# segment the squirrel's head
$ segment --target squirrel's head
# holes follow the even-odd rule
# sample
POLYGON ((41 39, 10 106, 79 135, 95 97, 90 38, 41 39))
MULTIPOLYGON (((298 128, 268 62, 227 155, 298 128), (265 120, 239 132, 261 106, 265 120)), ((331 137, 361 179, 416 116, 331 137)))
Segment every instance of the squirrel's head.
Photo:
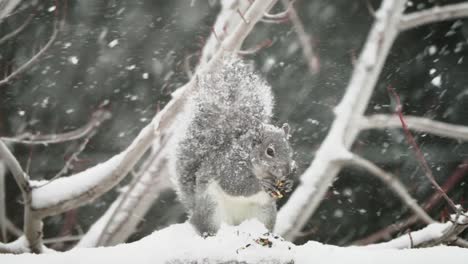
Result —
POLYGON ((260 181, 265 190, 275 198, 281 198, 284 192, 290 191, 292 184, 291 175, 295 173, 296 167, 295 162, 292 157, 293 153, 289 143, 289 136, 290 129, 288 123, 279 128, 269 124, 263 124, 260 132, 259 133, 259 139, 256 143, 253 150, 252 164, 254 173, 255 175, 260 181))

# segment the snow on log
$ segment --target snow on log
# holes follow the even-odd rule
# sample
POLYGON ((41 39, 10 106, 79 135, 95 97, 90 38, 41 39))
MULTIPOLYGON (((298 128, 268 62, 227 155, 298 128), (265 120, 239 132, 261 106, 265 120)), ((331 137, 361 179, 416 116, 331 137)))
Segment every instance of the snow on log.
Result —
POLYGON ((448 260, 452 263, 464 263, 468 257, 468 250, 455 247, 440 246, 432 248, 399 250, 386 248, 382 249, 363 247, 349 247, 345 248, 323 244, 316 242, 309 242, 303 245, 297 246, 275 235, 268 232, 262 224, 255 220, 250 220, 236 227, 230 226, 222 226, 217 236, 204 239, 197 234, 190 224, 180 224, 171 226, 163 230, 155 232, 151 235, 137 242, 104 248, 81 248, 62 253, 50 253, 38 255, 31 254, 13 255, 0 255, 0 263, 14 264, 18 263, 53 264, 65 263, 69 264, 82 263, 92 264, 111 263, 115 264, 122 263, 227 263, 285 263, 370 264, 378 263, 383 264, 412 264, 416 263, 435 264, 443 263, 448 260))

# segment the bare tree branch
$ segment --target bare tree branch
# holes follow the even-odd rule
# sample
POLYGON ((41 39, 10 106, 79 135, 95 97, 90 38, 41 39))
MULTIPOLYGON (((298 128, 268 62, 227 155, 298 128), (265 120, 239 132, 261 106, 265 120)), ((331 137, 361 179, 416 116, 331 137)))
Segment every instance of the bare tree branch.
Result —
POLYGON ((371 162, 357 155, 353 155, 352 159, 346 162, 351 165, 356 166, 362 168, 366 170, 378 178, 386 184, 414 213, 416 215, 423 221, 426 223, 433 223, 435 222, 425 211, 409 193, 403 184, 398 179, 395 175, 384 171, 377 166, 371 162))
POLYGON ((17 35, 26 28, 26 27, 31 21, 35 14, 33 11, 28 17, 18 28, 6 35, 1 38, 0 39, 0 45, 17 35))
POLYGON ((18 161, 17 160, 2 140, 0 140, 0 156, 5 164, 11 172, 15 179, 22 193, 24 194, 28 193, 30 188, 28 175, 23 171, 18 161))
MULTIPOLYGON (((407 122, 409 129, 420 132, 428 133, 436 135, 443 137, 447 137, 452 138, 458 140, 468 140, 468 127, 460 125, 455 125, 437 121, 426 118, 413 116, 405 116, 405 121, 407 122)), ((401 128, 401 124, 399 118, 393 115, 378 114, 364 117, 360 120, 361 129, 371 129, 394 128, 401 128)))
POLYGON ((1 0, 0 3, 0 22, 5 18, 9 16, 22 1, 23 0, 1 0))
POLYGON ((301 182, 288 201, 279 212, 275 230, 289 240, 294 239, 320 203, 327 190, 343 165, 335 161, 345 155, 359 133, 359 127, 355 121, 361 118, 367 106, 368 102, 389 51, 398 33, 398 27, 406 0, 384 0, 381 5, 360 57, 356 65, 345 94, 342 100, 335 110, 336 117, 326 138, 317 152, 315 158, 310 166, 301 177, 301 182))
POLYGON ((105 121, 111 118, 112 114, 108 111, 103 109, 99 109, 92 114, 91 118, 86 125, 73 131, 57 134, 41 135, 37 135, 29 133, 25 133, 16 137, 1 137, 0 139, 6 142, 25 144, 29 144, 36 145, 34 144, 43 145, 54 144, 61 143, 66 141, 70 141, 82 138, 88 135, 93 132, 105 121))
POLYGON ((302 51, 305 59, 306 59, 309 71, 313 75, 318 73, 320 70, 320 61, 317 55, 312 46, 311 36, 306 32, 304 27, 298 15, 296 10, 288 0, 282 0, 283 6, 288 7, 289 13, 288 11, 289 17, 291 21, 300 43, 302 47, 302 51))
POLYGON ((399 27, 400 31, 404 31, 410 29, 423 25, 431 23, 439 22, 447 20, 453 20, 461 18, 468 17, 468 3, 460 3, 458 4, 454 4, 443 6, 438 6, 425 10, 412 13, 405 15, 401 18, 400 26, 399 27))

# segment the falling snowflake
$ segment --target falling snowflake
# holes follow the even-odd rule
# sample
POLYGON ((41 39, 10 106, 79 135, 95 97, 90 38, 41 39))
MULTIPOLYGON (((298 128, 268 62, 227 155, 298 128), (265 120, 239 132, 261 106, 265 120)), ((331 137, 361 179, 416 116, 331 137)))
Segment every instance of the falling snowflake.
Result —
POLYGON ((439 87, 441 86, 441 75, 439 75, 435 77, 431 80, 431 82, 434 86, 439 87))
POLYGON ((76 65, 79 61, 79 60, 76 56, 72 56, 68 58, 68 61, 71 63, 76 65))
POLYGON ((108 45, 108 47, 112 48, 116 46, 116 44, 117 46, 119 42, 118 39, 115 39, 111 41, 108 45))

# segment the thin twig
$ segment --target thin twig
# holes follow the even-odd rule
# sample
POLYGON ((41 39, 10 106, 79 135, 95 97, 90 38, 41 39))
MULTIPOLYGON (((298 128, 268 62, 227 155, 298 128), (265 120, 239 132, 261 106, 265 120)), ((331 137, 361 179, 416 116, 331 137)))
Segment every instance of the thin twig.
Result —
POLYGON ((437 6, 426 10, 414 12, 403 16, 400 23, 399 30, 403 31, 431 23, 439 22, 447 20, 453 20, 461 18, 468 17, 468 3, 460 3, 458 4, 454 4, 443 6, 437 6))
POLYGON ((369 1, 371 0, 364 0, 365 2, 366 7, 371 15, 375 18, 375 16, 376 12, 374 7, 373 7, 371 2, 369 1))
POLYGON ((95 135, 96 131, 93 131, 86 136, 79 146, 77 150, 72 153, 65 163, 65 164, 59 172, 45 183, 34 188, 41 188, 51 183, 55 180, 64 175, 73 167, 73 163, 78 159, 78 157, 84 150, 92 137, 95 135))
POLYGON ((290 9, 289 10, 289 16, 302 48, 303 55, 307 62, 308 67, 309 71, 312 75, 319 73, 320 69, 320 61, 317 54, 314 50, 312 44, 311 36, 306 32, 304 27, 295 8, 290 4, 288 0, 282 0, 283 7, 289 5, 290 9))
POLYGON ((378 178, 386 184, 413 212, 416 215, 423 221, 426 223, 431 223, 435 222, 426 212, 416 201, 409 193, 405 187, 403 183, 400 182, 396 176, 390 173, 384 171, 374 164, 366 159, 354 154, 351 159, 347 161, 350 165, 356 166, 366 170, 378 178))
MULTIPOLYGON (((428 118, 413 116, 406 115, 405 120, 409 129, 415 131, 422 132, 455 139, 468 141, 468 126, 456 125, 433 120, 428 118)), ((360 121, 361 129, 371 129, 394 128, 401 128, 401 123, 398 117, 393 115, 380 114, 377 114, 366 117, 363 117, 360 121)))
POLYGON ((35 15, 35 11, 28 16, 28 17, 18 28, 11 32, 1 38, 0 39, 0 45, 17 35, 26 28, 26 27, 32 20, 35 15))
POLYGON ((413 238, 411 234, 411 231, 409 231, 408 234, 410 241, 410 248, 414 248, 414 243, 413 238))
POLYGON ((4 78, 4 79, 0 80, 0 86, 2 86, 8 84, 11 80, 15 78, 24 71, 28 68, 36 61, 37 61, 40 56, 45 53, 53 43, 55 40, 58 34, 58 24, 59 22, 57 20, 54 22, 52 35, 44 47, 40 49, 37 53, 26 62, 24 63, 14 71, 4 78))
POLYGON ((86 125, 78 129, 68 132, 57 134, 41 135, 37 135, 29 133, 25 133, 16 137, 1 137, 1 139, 6 142, 35 145, 42 145, 55 144, 78 139, 85 137, 90 134, 95 132, 96 129, 105 121, 111 118, 112 114, 107 110, 103 109, 99 109, 93 113, 91 118, 86 125))
POLYGON ((426 176, 435 188, 442 196, 447 202, 454 211, 455 212, 460 211, 453 201, 445 192, 436 181, 434 176, 421 150, 408 127, 402 112, 402 106, 399 95, 396 92, 391 86, 388 86, 388 90, 390 94, 392 94, 395 99, 396 103, 396 107, 395 111, 399 118, 407 139, 409 144, 411 145, 416 157, 422 166, 425 171, 426 176))

